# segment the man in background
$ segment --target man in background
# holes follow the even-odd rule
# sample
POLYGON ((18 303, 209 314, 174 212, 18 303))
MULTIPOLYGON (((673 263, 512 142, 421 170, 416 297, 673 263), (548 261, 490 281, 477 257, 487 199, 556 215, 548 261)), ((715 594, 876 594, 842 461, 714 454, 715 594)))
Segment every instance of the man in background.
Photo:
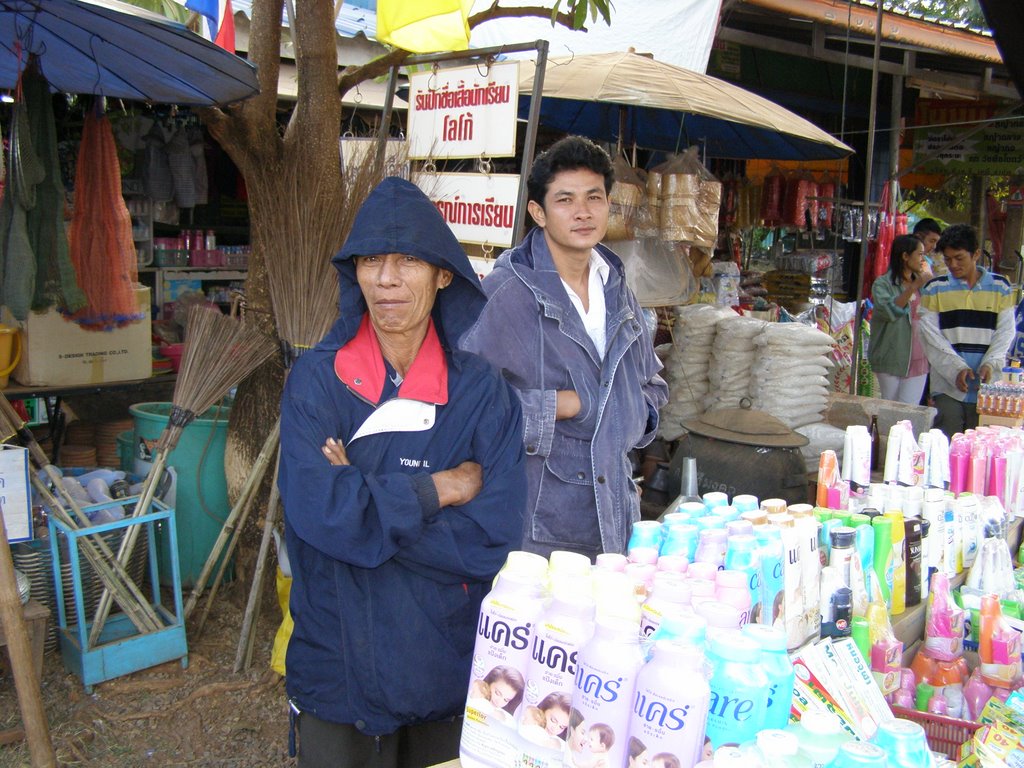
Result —
POLYGON ((932 218, 921 218, 915 226, 912 234, 923 243, 923 254, 930 271, 935 275, 945 274, 946 270, 941 253, 936 254, 936 245, 941 235, 942 230, 938 222, 932 218))
POLYGON ((930 388, 937 411, 936 424, 948 437, 978 426, 977 399, 979 384, 987 382, 1002 369, 1015 333, 1013 292, 1008 280, 977 265, 981 252, 976 232, 972 226, 959 224, 948 227, 937 242, 936 250, 942 254, 948 273, 930 280, 921 290, 921 337, 930 365, 930 388))

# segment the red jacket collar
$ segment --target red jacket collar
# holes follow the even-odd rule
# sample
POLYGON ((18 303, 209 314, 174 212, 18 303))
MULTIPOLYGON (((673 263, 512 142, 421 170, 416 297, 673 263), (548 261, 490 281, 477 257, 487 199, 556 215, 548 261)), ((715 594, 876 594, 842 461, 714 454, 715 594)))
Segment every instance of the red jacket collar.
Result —
MULTIPOLYGON (((367 313, 363 318, 355 336, 337 351, 334 362, 334 370, 339 379, 351 389, 370 402, 379 404, 385 383, 386 369, 378 340, 367 313)), ((447 362, 433 323, 432 318, 422 345, 398 391, 400 397, 441 405, 448 402, 447 376, 447 362)))

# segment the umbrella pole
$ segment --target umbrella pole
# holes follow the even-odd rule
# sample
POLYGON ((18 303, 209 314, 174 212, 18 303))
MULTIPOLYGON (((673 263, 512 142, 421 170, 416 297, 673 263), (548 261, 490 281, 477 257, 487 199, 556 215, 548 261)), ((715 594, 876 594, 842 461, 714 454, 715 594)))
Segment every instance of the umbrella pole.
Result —
POLYGON ((877 9, 872 72, 871 93, 869 107, 869 120, 867 138, 864 190, 862 205, 862 234, 856 288, 856 306, 854 332, 854 344, 851 374, 850 395, 858 392, 859 366, 861 357, 862 335, 861 308, 863 298, 863 282, 868 251, 869 213, 875 133, 877 114, 877 99, 880 53, 880 43, 883 14, 883 3, 877 3, 877 9))

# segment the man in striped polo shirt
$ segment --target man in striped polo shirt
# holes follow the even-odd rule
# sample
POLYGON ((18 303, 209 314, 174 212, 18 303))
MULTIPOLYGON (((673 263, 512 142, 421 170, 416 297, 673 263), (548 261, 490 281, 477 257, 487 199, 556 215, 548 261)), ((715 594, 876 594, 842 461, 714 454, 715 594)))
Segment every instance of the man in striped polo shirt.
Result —
POLYGON ((1011 286, 1005 278, 977 265, 980 249, 974 227, 958 224, 945 228, 935 250, 942 255, 949 273, 930 280, 921 290, 921 337, 930 366, 930 388, 938 413, 935 425, 948 436, 978 426, 978 417, 976 407, 979 384, 990 380, 1005 364, 1006 355, 1015 335, 1014 305, 1011 286))

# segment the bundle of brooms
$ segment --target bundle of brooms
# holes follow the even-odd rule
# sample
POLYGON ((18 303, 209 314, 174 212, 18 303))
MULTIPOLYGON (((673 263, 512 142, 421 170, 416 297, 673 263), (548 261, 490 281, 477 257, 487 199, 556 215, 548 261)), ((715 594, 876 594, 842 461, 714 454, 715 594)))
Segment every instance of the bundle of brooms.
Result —
MULTIPOLYGON (((71 530, 89 529, 91 522, 74 497, 66 490, 60 474, 52 465, 33 434, 5 396, 0 395, 0 441, 6 442, 16 436, 29 453, 33 463, 45 474, 45 480, 36 472, 30 473, 31 482, 49 513, 71 530)), ((141 634, 162 629, 165 624, 106 543, 101 537, 81 537, 80 544, 81 552, 124 613, 141 634)))
MULTIPOLYGON (((239 319, 228 316, 212 305, 194 305, 187 313, 183 354, 172 398, 172 407, 168 423, 159 437, 150 472, 145 479, 140 497, 130 516, 137 517, 147 513, 165 469, 168 457, 177 445, 183 430, 199 416, 225 396, 234 387, 275 353, 276 345, 272 339, 239 319)), ((103 590, 90 633, 90 643, 96 644, 111 607, 111 593, 103 590)), ((138 536, 139 526, 130 526, 119 547, 117 560, 122 567, 127 564, 138 536)))

